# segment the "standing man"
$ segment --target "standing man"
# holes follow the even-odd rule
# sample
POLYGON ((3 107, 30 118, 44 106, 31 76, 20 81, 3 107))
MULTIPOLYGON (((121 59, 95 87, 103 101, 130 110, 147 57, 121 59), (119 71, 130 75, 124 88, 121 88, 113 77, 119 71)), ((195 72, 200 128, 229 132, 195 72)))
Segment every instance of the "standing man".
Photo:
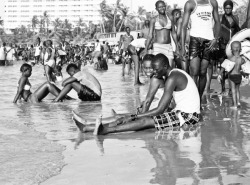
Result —
POLYGON ((221 27, 220 22, 218 11, 218 4, 216 0, 188 0, 185 5, 183 18, 181 38, 181 53, 183 58, 186 58, 185 44, 186 42, 186 32, 188 25, 189 21, 191 21, 190 36, 189 52, 190 62, 190 74, 194 80, 198 88, 200 96, 201 98, 206 85, 206 78, 207 68, 211 58, 211 54, 217 44, 219 37, 221 27))
POLYGON ((146 46, 144 51, 142 52, 142 56, 144 56, 148 53, 148 49, 150 49, 150 45, 152 41, 153 37, 154 38, 153 49, 153 54, 156 55, 160 53, 164 54, 168 59, 171 67, 174 67, 174 58, 173 49, 171 43, 171 34, 176 46, 176 50, 177 56, 179 53, 179 48, 175 29, 172 17, 168 17, 166 13, 166 5, 164 1, 160 0, 156 2, 155 6, 158 13, 158 15, 150 20, 150 25, 148 38, 146 42, 146 46))
POLYGON ((149 31, 149 27, 150 23, 149 20, 145 20, 145 26, 143 30, 142 29, 141 34, 140 32, 141 38, 133 40, 129 46, 128 45, 128 50, 130 53, 130 54, 135 66, 135 80, 134 84, 136 85, 140 85, 142 84, 139 79, 139 57, 136 49, 139 48, 145 48, 146 40, 148 39, 149 31))
POLYGON ((41 41, 39 37, 37 37, 35 45, 35 63, 38 64, 39 62, 42 49, 42 45, 41 41))
MULTIPOLYGON (((129 27, 126 27, 126 33, 120 37, 119 49, 120 53, 120 57, 122 57, 123 71, 122 75, 123 74, 124 75, 125 68, 126 64, 126 60, 127 60, 129 55, 128 54, 128 47, 130 44, 134 39, 132 35, 130 34, 130 30, 131 31, 129 27)), ((131 63, 129 63, 129 67, 128 71, 130 71, 131 67, 131 63)))

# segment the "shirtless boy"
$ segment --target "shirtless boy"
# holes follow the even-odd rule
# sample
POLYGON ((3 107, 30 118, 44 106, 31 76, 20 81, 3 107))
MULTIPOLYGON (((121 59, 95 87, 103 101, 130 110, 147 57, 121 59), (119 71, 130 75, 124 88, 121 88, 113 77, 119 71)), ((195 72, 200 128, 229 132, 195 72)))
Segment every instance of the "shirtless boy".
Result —
MULTIPOLYGON (((239 88, 242 80, 241 67, 245 62, 245 60, 240 56, 241 48, 241 43, 238 41, 234 41, 233 43, 232 41, 231 48, 233 56, 228 60, 235 62, 234 68, 229 73, 229 79, 231 86, 233 101, 233 106, 230 108, 236 109, 240 107, 240 93, 239 88)), ((221 71, 219 76, 218 77, 219 81, 222 78, 221 75, 223 73, 224 69, 224 67, 221 71)))

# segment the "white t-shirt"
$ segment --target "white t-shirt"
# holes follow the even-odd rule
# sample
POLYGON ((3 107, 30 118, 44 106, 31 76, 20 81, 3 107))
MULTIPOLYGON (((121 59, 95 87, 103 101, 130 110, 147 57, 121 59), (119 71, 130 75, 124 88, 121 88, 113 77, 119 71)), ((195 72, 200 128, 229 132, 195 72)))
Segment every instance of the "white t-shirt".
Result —
POLYGON ((0 60, 5 60, 5 54, 4 47, 2 45, 0 48, 0 60))
POLYGON ((92 90, 98 95, 101 97, 102 93, 102 91, 101 86, 99 82, 93 75, 86 71, 80 71, 78 72, 72 76, 78 80, 76 81, 79 81, 82 85, 86 86, 92 90))

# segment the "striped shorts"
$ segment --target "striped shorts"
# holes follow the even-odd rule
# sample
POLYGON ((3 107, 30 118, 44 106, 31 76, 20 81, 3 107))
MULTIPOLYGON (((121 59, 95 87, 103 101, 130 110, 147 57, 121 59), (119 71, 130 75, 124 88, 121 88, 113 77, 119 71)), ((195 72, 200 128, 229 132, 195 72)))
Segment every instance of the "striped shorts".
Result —
POLYGON ((153 116, 153 117, 155 124, 155 128, 158 130, 164 130, 165 128, 172 127, 178 127, 181 125, 181 121, 179 118, 178 114, 180 113, 184 121, 184 124, 191 125, 197 124, 199 122, 200 118, 200 114, 196 113, 186 113, 177 111, 174 111, 170 112, 166 112, 162 114, 157 116, 153 116))

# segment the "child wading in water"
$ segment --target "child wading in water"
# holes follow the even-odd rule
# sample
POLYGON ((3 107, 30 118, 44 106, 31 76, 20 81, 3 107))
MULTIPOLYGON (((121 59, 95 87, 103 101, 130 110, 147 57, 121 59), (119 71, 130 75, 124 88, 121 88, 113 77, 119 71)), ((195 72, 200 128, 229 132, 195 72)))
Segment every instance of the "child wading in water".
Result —
MULTIPOLYGON (((241 48, 241 43, 238 41, 234 41, 233 43, 232 41, 231 48, 233 56, 228 59, 236 64, 234 65, 233 69, 229 72, 229 81, 231 85, 233 101, 233 105, 234 106, 230 107, 236 109, 240 107, 240 93, 239 88, 242 80, 241 67, 245 62, 245 60, 240 56, 241 48)), ((221 75, 219 75, 217 79, 221 79, 221 75)), ((224 68, 223 68, 220 73, 221 74, 224 70, 224 68)))

